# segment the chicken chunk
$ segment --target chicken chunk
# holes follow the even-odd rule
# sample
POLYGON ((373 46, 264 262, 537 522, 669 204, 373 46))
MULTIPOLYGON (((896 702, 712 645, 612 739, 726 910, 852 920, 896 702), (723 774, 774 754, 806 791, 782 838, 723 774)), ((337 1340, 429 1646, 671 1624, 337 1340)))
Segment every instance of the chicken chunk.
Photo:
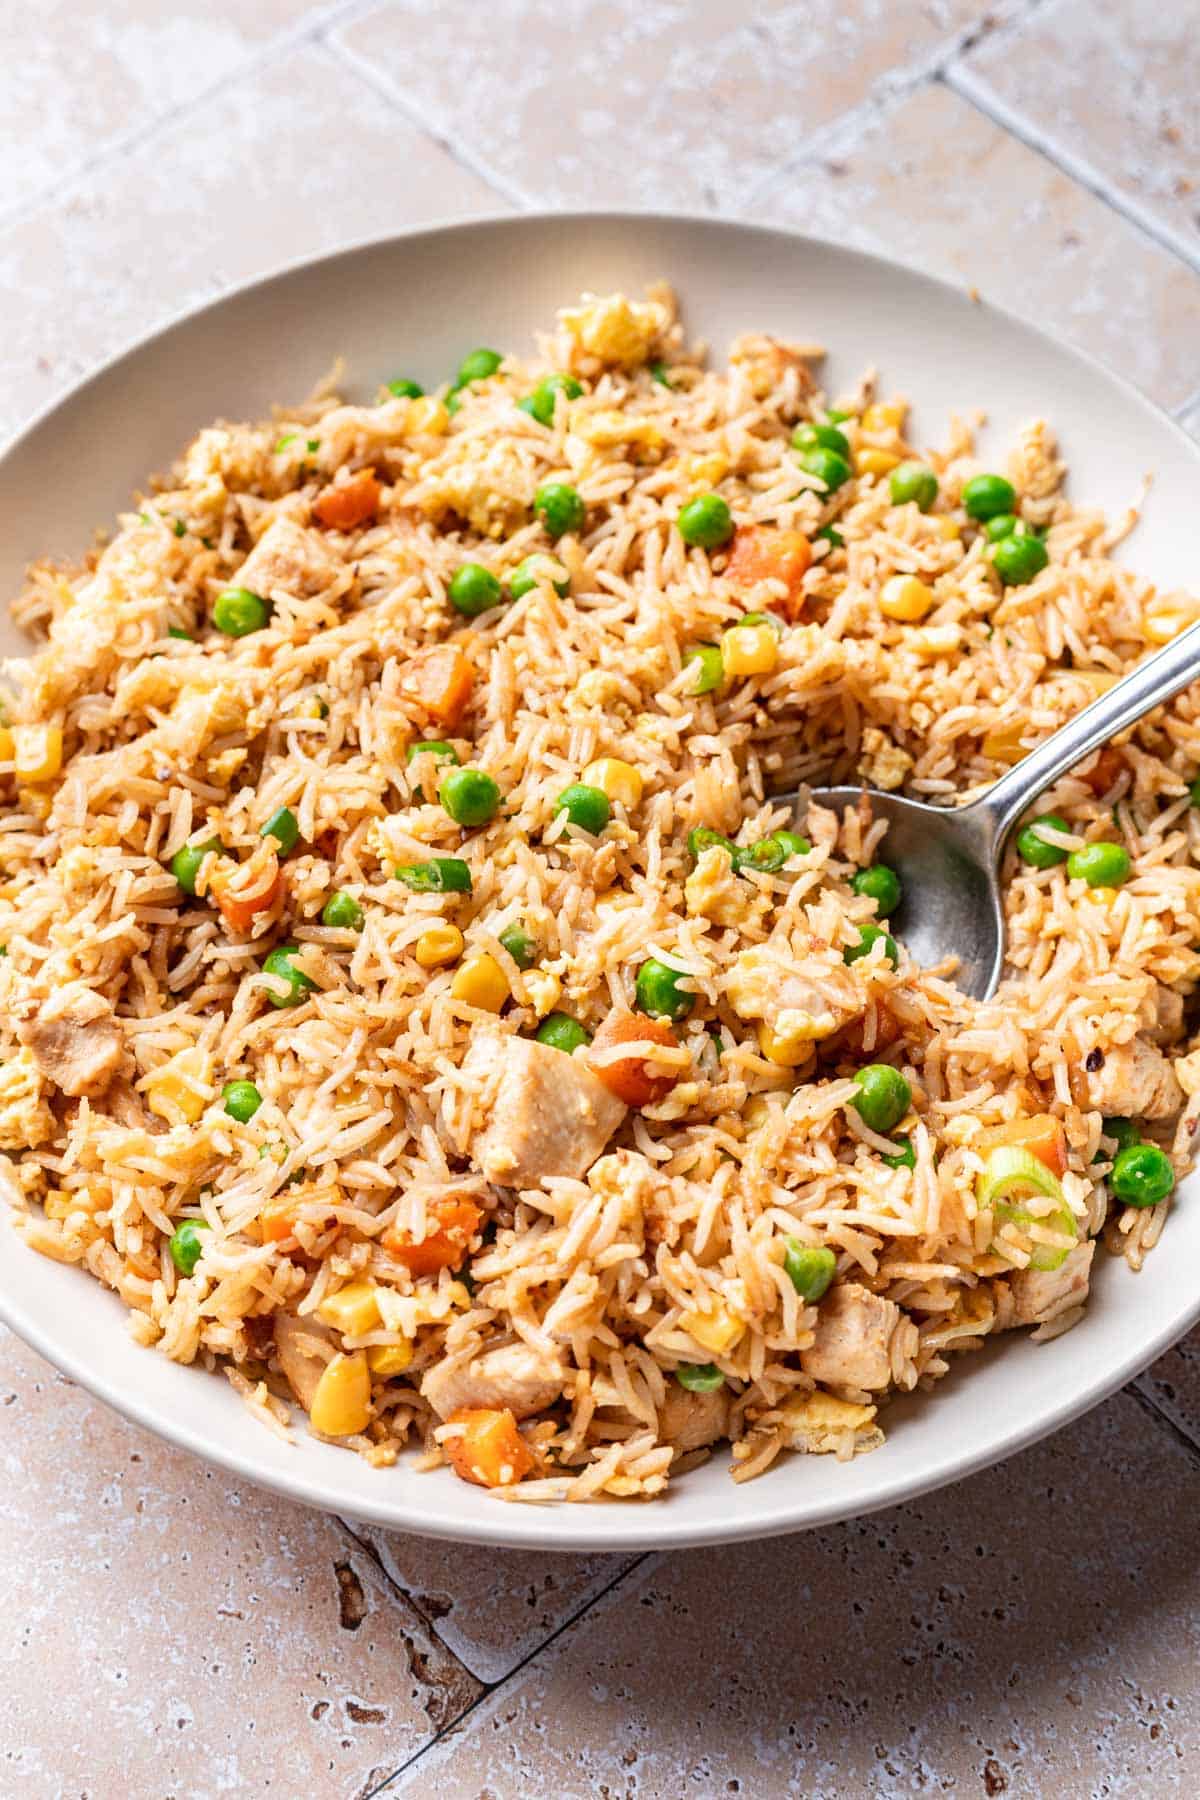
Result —
POLYGON ((732 1009, 743 1019, 762 1019, 777 1039, 791 1046, 827 1038, 863 1013, 866 996, 862 986, 840 957, 795 956, 786 944, 769 941, 739 953, 725 982, 732 1009))
POLYGON ((658 1413, 659 1437, 673 1444, 678 1454, 683 1455, 711 1445, 727 1435, 731 1397, 725 1388, 709 1392, 690 1392, 671 1379, 667 1384, 666 1396, 658 1413))
POLYGON ((490 1181, 513 1188, 535 1187, 549 1176, 581 1178, 601 1154, 628 1110, 579 1058, 528 1039, 488 1032, 477 1035, 464 1064, 464 1072, 482 1080, 486 1126, 474 1136, 473 1153, 477 1165, 490 1181))
POLYGON ((900 1308, 894 1303, 854 1283, 834 1285, 819 1309, 813 1345, 799 1354, 800 1367, 817 1382, 863 1390, 880 1390, 891 1384, 891 1339, 901 1320, 900 1308))
POLYGON ((524 1343, 513 1343, 471 1357, 442 1360, 428 1369, 421 1384, 421 1393, 441 1419, 446 1420, 460 1409, 509 1410, 518 1421, 541 1411, 561 1397, 565 1373, 563 1363, 541 1355, 524 1343))
POLYGON ((1153 1119, 1167 1118, 1179 1110, 1183 1103, 1183 1092, 1168 1059, 1156 1045, 1141 1037, 1135 1037, 1130 1043, 1107 1050, 1099 1069, 1082 1068, 1078 1073, 1082 1105, 1106 1115, 1153 1119))
POLYGON ((72 983, 44 1003, 35 1018, 21 1027, 19 1035, 32 1051, 41 1073, 64 1093, 73 1097, 99 1094, 106 1089, 124 1055, 124 1036, 108 1001, 79 983, 72 983))
POLYGON ((277 590, 297 599, 312 598, 331 587, 339 574, 339 566, 321 537, 284 514, 273 521, 250 553, 236 577, 237 585, 269 599, 277 590))
POLYGON ((274 1316, 274 1339, 279 1364, 295 1396, 306 1411, 310 1410, 318 1383, 326 1366, 336 1352, 336 1344, 331 1331, 312 1317, 280 1312, 274 1316))
POLYGON ((1089 1290, 1090 1270, 1095 1251, 1095 1241, 1086 1241, 1073 1248, 1058 1269, 1047 1271, 1025 1269, 1014 1274, 1009 1283, 1013 1307, 1011 1317, 1004 1322, 1015 1327, 1047 1323, 1066 1311, 1084 1303, 1089 1290))

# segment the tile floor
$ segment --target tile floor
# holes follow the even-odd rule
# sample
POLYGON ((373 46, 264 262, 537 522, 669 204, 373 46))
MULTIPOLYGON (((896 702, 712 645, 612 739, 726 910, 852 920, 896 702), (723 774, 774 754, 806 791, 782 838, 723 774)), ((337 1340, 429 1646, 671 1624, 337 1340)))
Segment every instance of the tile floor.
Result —
MULTIPOLYGON (((667 1800, 683 1795, 1151 1795, 1200 1792, 1200 1557, 1194 1523, 1200 1464, 1200 1333, 1070 1431, 959 1487, 862 1523, 724 1554, 722 1615, 714 1617, 709 1553, 650 1558, 500 1556, 363 1531, 238 1487, 113 1417, 0 1332, 0 1505, 7 1551, 0 1565, 0 1792, 8 1797, 430 1794, 544 1800, 598 1794, 667 1800)), ((293 257, 424 219, 530 207, 627 204, 752 213, 885 251, 977 287, 1095 351, 1200 433, 1200 18, 1195 7, 1076 0, 698 0, 523 0, 357 3, 45 0, 0 68, 0 141, 8 177, 0 202, 0 434, 12 430, 107 355, 179 309, 293 257)))

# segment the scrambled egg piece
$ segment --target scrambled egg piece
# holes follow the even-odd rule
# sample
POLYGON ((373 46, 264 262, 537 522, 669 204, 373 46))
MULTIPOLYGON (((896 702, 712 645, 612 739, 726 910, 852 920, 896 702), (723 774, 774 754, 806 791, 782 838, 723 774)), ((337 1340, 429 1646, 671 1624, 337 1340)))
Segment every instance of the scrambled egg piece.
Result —
POLYGON ((581 350, 607 366, 632 371, 647 361, 656 343, 670 322, 667 308, 659 302, 631 302, 621 294, 604 297, 585 295, 579 307, 560 311, 560 320, 581 350))
POLYGON ((0 1066, 0 1148, 13 1150, 36 1147, 53 1136, 55 1128, 53 1115, 41 1096, 41 1077, 31 1048, 21 1048, 0 1066))
POLYGON ((822 1391, 815 1391, 806 1395, 795 1395, 784 1401, 780 1409, 788 1436, 788 1448, 814 1454, 854 1455, 877 1448, 884 1442, 884 1434, 874 1423, 877 1409, 872 1405, 859 1405, 844 1401, 822 1391))
POLYGON ((688 912, 724 926, 737 927, 745 920, 755 892, 734 873, 732 862, 728 854, 717 845, 703 851, 685 885, 685 899, 688 912))
POLYGON ((899 788, 914 765, 914 758, 877 727, 869 726, 863 730, 861 772, 867 782, 885 791, 892 791, 899 788))
POLYGON ((526 522, 534 493, 534 474, 507 440, 493 442, 481 456, 479 442, 473 439, 469 455, 442 468, 420 497, 421 510, 435 520, 450 510, 461 515, 479 535, 502 538, 526 522))

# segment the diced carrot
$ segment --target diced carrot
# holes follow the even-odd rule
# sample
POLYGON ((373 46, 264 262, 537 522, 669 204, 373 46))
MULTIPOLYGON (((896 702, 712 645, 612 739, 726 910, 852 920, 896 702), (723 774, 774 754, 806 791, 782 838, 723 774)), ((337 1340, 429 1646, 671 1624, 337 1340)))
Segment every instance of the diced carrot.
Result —
POLYGON ((319 494, 313 505, 313 515, 322 526, 342 531, 353 530, 374 520, 378 512, 382 494, 382 486, 372 470, 364 470, 344 482, 328 486, 319 494))
POLYGON ((1061 1121, 1048 1113, 1011 1121, 985 1130, 978 1141, 979 1147, 986 1151, 1004 1145, 1016 1146, 1026 1150, 1040 1161, 1055 1175, 1061 1177, 1067 1170, 1067 1154, 1065 1132, 1061 1121))
POLYGON ((780 580, 787 584, 787 596, 773 598, 766 603, 790 620, 798 618, 804 606, 803 579, 812 561, 812 548, 809 539, 799 531, 767 526, 738 527, 726 572, 727 578, 741 588, 747 589, 766 579, 780 580))
POLYGON ((245 864, 221 861, 209 882, 209 890, 227 924, 235 931, 244 932, 250 930, 257 914, 267 911, 273 904, 280 890, 282 875, 276 853, 263 844, 245 864))
POLYGON ((458 723, 470 699, 474 678, 470 662, 461 649, 452 644, 443 644, 420 653, 409 662, 400 682, 402 691, 417 700, 421 706, 442 724, 452 726, 458 723))
POLYGON ((1081 777, 1097 796, 1107 793, 1123 771, 1125 766, 1124 758, 1120 750, 1111 744, 1101 750, 1096 757, 1091 768, 1081 777))
MULTIPOLYGON (((631 1107, 641 1107, 663 1099, 676 1083, 679 1075, 665 1072, 653 1073, 643 1056, 632 1056, 604 1062, 592 1062, 593 1072, 614 1095, 631 1107)), ((678 1048, 678 1039, 665 1021, 617 1009, 610 1013, 597 1030, 591 1049, 591 1055, 625 1043, 653 1043, 672 1048, 678 1048)))
POLYGON ((415 1242, 407 1230, 390 1227, 385 1229, 380 1240, 383 1247, 415 1277, 435 1274, 443 1268, 457 1269, 465 1258, 470 1241, 478 1230, 482 1215, 481 1209, 470 1200, 447 1195, 427 1207, 427 1234, 420 1242, 415 1242))
POLYGON ((461 1432, 444 1439, 444 1449, 455 1472, 461 1479, 490 1488, 510 1485, 523 1479, 535 1466, 534 1456, 519 1431, 514 1413, 507 1408, 498 1410, 461 1408, 452 1413, 448 1423, 464 1426, 461 1432))
POLYGON ((294 1202, 274 1201, 268 1203, 260 1214, 257 1223, 263 1244, 283 1242, 294 1234, 296 1220, 294 1202))

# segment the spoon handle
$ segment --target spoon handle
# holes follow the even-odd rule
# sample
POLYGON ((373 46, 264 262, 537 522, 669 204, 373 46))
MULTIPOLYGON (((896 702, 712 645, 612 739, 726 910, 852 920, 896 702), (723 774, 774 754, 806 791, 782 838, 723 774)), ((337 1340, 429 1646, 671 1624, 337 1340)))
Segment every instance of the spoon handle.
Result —
POLYGON ((975 805, 989 817, 998 844, 1019 815, 1052 783, 1096 749, 1200 677, 1200 621, 1196 622, 1076 715, 996 781, 975 805))

